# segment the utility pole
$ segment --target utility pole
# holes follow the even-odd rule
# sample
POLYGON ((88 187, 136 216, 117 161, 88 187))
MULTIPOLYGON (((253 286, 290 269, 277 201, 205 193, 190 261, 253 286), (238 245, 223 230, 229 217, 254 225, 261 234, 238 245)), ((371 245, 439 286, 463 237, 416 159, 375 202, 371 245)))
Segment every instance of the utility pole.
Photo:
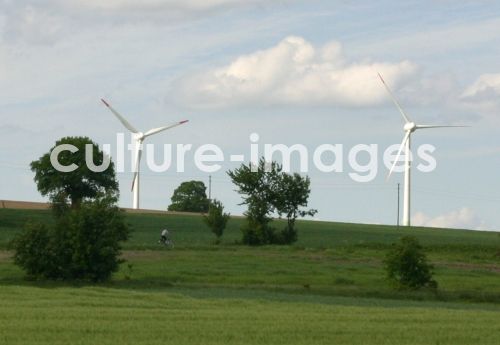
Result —
POLYGON ((398 183, 397 186, 397 226, 399 230, 400 209, 400 183, 398 183))
POLYGON ((209 194, 208 198, 211 203, 211 186, 212 182, 211 175, 209 175, 209 194))

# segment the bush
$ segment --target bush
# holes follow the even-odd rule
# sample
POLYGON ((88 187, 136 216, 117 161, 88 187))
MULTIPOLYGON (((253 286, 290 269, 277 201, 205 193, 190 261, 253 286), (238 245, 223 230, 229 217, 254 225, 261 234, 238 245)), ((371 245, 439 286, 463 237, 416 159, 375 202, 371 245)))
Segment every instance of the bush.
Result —
POLYGON ((14 262, 23 269, 25 270, 30 277, 36 277, 44 275, 44 272, 54 270, 54 268, 48 267, 55 261, 55 257, 50 249, 52 240, 52 235, 49 229, 43 224, 28 222, 24 227, 23 231, 16 237, 12 243, 13 248, 15 249, 14 262))
POLYGON ((422 247, 414 236, 406 236, 400 239, 399 243, 395 243, 387 255, 385 263, 388 279, 399 289, 418 289, 424 287, 437 288, 437 282, 432 279, 433 274, 432 270, 433 266, 427 262, 427 259, 422 247))
POLYGON ((285 227, 281 232, 279 237, 280 237, 281 242, 279 243, 287 244, 291 244, 297 241, 298 237, 296 226, 288 224, 285 227))
POLYGON ((248 217, 241 228, 243 235, 242 243, 253 246, 259 245, 270 244, 276 243, 277 237, 276 239, 275 229, 267 223, 262 223, 256 221, 248 217))
POLYGON ((224 213, 224 208, 221 202, 217 200, 215 200, 209 204, 208 214, 203 217, 205 223, 217 237, 216 243, 220 243, 220 240, 223 234, 223 232, 230 217, 230 213, 224 213))
POLYGON ((70 209, 60 215, 56 220, 55 227, 50 229, 40 224, 28 224, 20 235, 16 237, 13 243, 15 251, 15 263, 25 270, 27 274, 35 278, 74 280, 104 281, 110 278, 111 274, 117 271, 120 263, 121 241, 125 241, 128 237, 129 230, 124 221, 122 213, 114 203, 114 199, 105 198, 90 202, 82 202, 80 209, 70 209))

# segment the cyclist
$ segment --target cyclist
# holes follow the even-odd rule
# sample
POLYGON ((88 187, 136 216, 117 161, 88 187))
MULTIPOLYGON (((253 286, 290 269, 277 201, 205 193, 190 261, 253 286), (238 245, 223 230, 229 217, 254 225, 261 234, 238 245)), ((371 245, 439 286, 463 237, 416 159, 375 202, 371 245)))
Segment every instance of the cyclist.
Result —
POLYGON ((169 235, 169 233, 167 229, 166 228, 162 230, 161 234, 161 238, 159 242, 164 244, 167 243, 169 235))

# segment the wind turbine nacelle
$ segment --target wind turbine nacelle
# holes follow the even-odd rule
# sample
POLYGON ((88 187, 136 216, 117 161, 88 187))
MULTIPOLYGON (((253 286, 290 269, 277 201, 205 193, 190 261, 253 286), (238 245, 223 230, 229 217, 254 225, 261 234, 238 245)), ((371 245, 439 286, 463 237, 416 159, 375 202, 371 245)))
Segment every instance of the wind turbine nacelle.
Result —
POLYGON ((404 125, 404 129, 405 131, 409 131, 411 132, 415 131, 417 127, 415 123, 413 122, 409 122, 404 125))
POLYGON ((133 137, 135 141, 142 141, 144 137, 144 133, 140 132, 136 133, 133 133, 132 136, 133 137))

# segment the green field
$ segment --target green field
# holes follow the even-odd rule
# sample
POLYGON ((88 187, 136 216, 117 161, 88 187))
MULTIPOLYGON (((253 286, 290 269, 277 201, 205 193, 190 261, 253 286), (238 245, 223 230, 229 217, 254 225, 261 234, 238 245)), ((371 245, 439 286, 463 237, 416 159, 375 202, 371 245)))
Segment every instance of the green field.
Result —
POLYGON ((133 228, 132 239, 125 245, 124 258, 128 261, 109 283, 96 285, 63 283, 26 280, 22 272, 11 262, 8 242, 28 219, 51 222, 50 211, 0 209, 0 344, 24 344, 28 343, 65 344, 274 344, 287 342, 293 344, 498 344, 500 329, 500 238, 499 233, 420 228, 398 229, 394 227, 306 221, 299 222, 299 240, 294 246, 268 246, 252 248, 239 245, 241 218, 232 218, 221 245, 213 245, 214 239, 197 215, 128 214, 127 219, 133 228), (439 291, 400 292, 392 290, 384 278, 382 261, 391 243, 409 231, 420 239, 435 267, 439 291), (166 250, 157 244, 160 228, 170 228, 175 244, 175 250, 166 250))

